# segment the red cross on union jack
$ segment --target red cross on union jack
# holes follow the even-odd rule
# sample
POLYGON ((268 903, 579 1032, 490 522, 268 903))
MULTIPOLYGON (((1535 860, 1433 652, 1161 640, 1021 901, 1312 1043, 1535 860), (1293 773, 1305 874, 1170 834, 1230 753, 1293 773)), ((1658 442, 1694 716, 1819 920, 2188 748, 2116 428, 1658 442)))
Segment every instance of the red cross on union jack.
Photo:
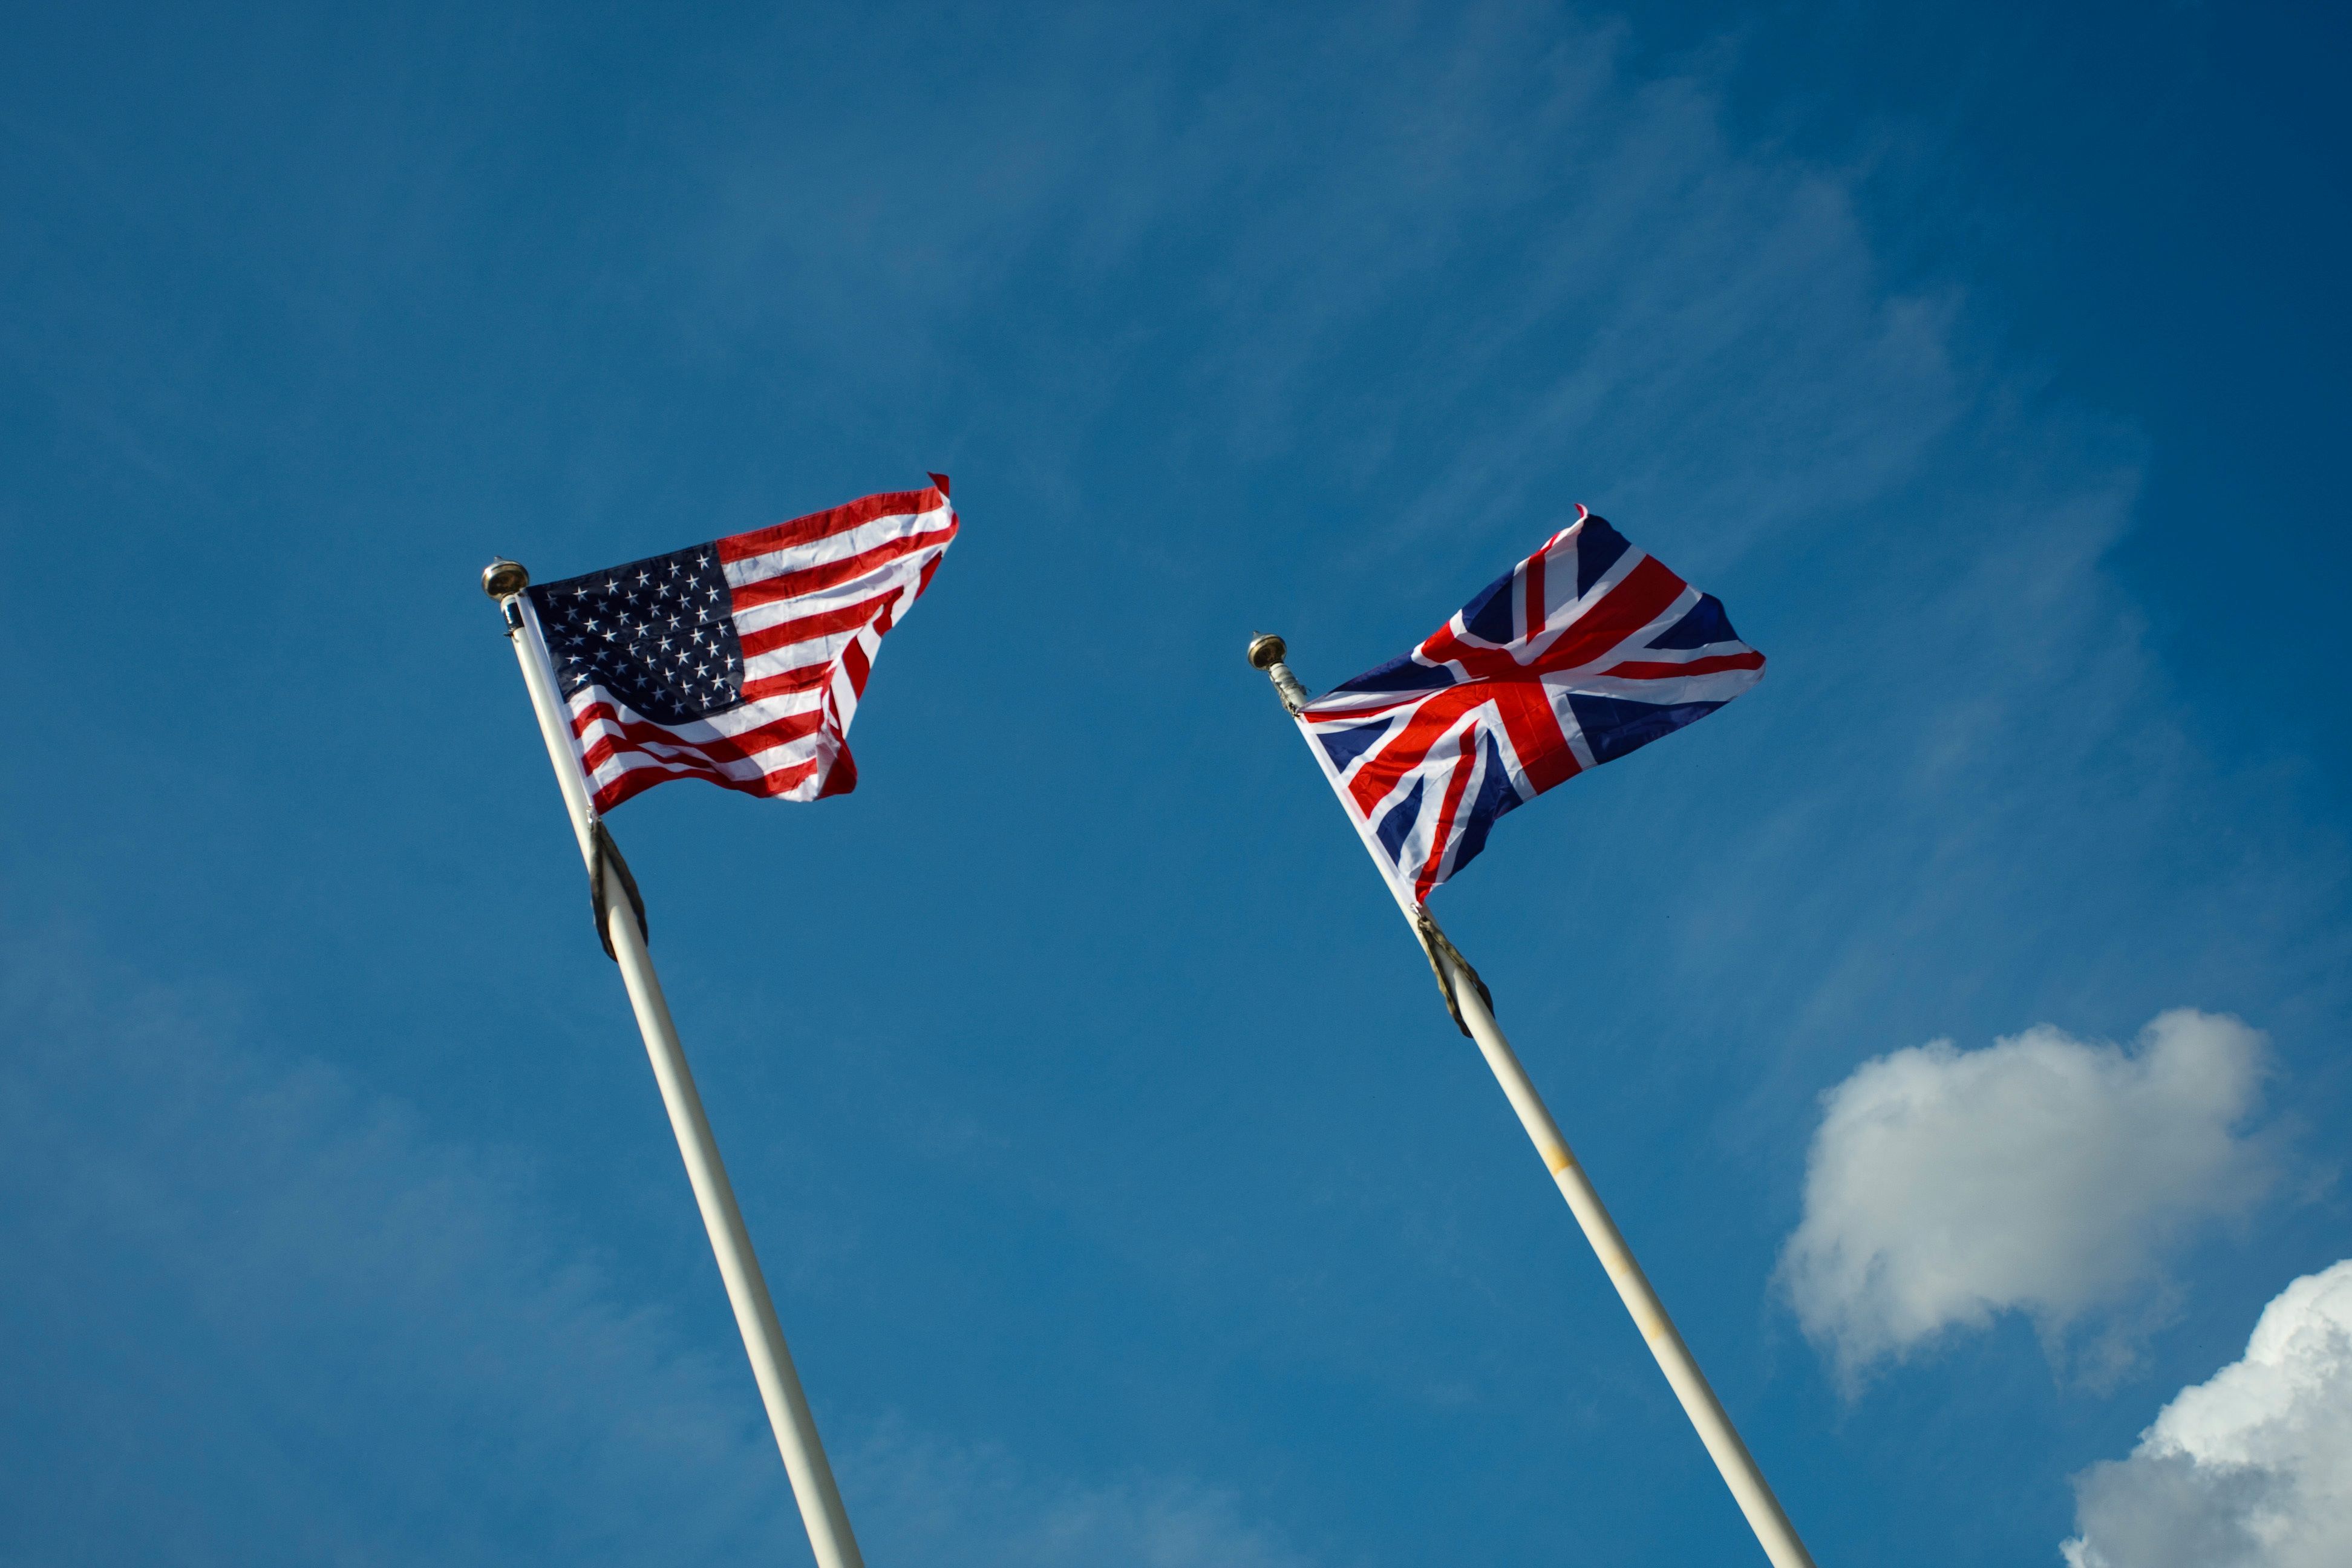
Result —
POLYGON ((1708 713, 1759 681, 1765 658, 1738 639, 1719 601, 1697 591, 1580 505, 1578 520, 1485 590, 1412 652, 1346 682, 1303 709, 1297 719, 1346 806, 1416 903, 1478 855, 1498 816, 1589 767, 1614 760, 1708 713))

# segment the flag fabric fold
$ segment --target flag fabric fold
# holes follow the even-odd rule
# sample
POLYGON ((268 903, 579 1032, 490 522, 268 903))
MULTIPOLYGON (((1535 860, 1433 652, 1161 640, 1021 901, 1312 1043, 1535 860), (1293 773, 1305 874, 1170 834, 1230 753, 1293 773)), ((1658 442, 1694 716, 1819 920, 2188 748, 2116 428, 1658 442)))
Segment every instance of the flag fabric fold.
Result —
POLYGON ((568 707, 572 735, 600 814, 659 783, 695 777, 755 795, 802 801, 851 791, 856 777, 845 737, 883 638, 924 591, 960 526, 942 475, 929 489, 869 496, 824 511, 573 578, 532 585, 525 592, 568 707))
POLYGON ((1360 675, 1305 706, 1297 719, 1341 801, 1402 895, 1417 904, 1481 852, 1496 819, 1583 770, 1614 760, 1716 710, 1761 679, 1764 656, 1738 640, 1719 601, 1697 591, 1580 505, 1576 521, 1490 585, 1412 651, 1360 675))

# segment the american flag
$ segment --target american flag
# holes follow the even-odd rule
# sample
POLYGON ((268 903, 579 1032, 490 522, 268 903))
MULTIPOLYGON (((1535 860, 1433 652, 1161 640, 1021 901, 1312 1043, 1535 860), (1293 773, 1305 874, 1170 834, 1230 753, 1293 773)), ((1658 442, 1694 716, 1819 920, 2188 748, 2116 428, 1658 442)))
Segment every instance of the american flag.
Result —
POLYGON ((1738 639, 1719 601, 1697 591, 1580 505, 1577 521, 1489 586, 1414 650, 1346 682, 1302 709, 1297 719, 1368 845, 1416 904, 1481 852, 1496 818, 1581 771, 1616 759, 1708 713, 1759 681, 1765 658, 1738 639))
POLYGON ((671 778, 698 778, 756 795, 805 801, 854 789, 856 773, 845 738, 883 637, 923 592, 959 527, 944 476, 932 475, 931 488, 869 496, 824 511, 573 578, 530 586, 526 593, 570 710, 573 736, 600 813, 671 778))

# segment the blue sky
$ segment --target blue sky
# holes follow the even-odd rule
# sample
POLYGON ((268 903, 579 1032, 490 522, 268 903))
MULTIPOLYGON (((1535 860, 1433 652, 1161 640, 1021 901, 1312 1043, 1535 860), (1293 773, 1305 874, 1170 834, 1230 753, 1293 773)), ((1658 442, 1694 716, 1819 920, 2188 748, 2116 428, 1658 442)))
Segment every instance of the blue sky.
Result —
MULTIPOLYGON (((907 8, 26 14, 0 68, 0 640, 23 713, 0 832, 0 1536, 23 1563, 802 1562, 806 1549, 478 569, 494 551, 561 576, 951 472, 965 533, 881 662, 855 730, 858 793, 803 808, 684 784, 618 811, 669 992, 871 1562, 1267 1566, 1741 1560, 1741 1523, 1242 645, 1271 627, 1315 689, 1399 652, 1586 502, 1726 604, 1771 672, 1724 713, 1517 812, 1436 906, 1820 1561, 2164 1561, 2166 1508, 2227 1535, 2231 1476, 2285 1496, 2351 1451, 2317 1426, 2256 1463, 2150 1425, 2241 1357, 2267 1304, 2352 1254, 2338 1163, 2352 1107, 2347 680, 2326 626, 2352 554, 2336 467, 2352 331, 2341 24, 2296 9, 1499 6, 1306 10, 907 8)), ((2261 1558, 2333 1562, 2319 1518, 2261 1558)))

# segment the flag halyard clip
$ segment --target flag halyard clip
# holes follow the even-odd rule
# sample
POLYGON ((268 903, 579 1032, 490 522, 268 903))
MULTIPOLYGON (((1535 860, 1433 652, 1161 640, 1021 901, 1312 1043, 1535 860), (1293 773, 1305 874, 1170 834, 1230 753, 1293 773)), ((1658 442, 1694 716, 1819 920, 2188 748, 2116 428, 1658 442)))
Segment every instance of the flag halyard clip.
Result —
POLYGON ((1449 940, 1424 906, 1415 910, 1414 927, 1434 974, 1450 1016, 1465 1038, 1472 1034, 1462 1015, 1448 963, 1467 978, 1492 1016, 1493 1009, 1490 992, 1475 969, 1449 940))
POLYGON ((592 840, 593 851, 590 875, 593 916, 599 939, 609 960, 618 961, 608 924, 605 888, 605 873, 608 863, 614 871, 632 908, 641 937, 649 943, 649 931, 644 901, 627 863, 600 818, 593 823, 592 840))

